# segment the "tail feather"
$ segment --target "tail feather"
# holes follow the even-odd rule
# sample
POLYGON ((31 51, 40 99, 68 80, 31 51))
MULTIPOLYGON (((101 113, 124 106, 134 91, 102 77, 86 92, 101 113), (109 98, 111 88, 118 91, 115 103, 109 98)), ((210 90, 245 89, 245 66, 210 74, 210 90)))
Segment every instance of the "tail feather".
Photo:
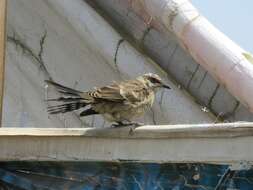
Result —
POLYGON ((62 96, 61 97, 53 99, 49 99, 46 101, 57 102, 63 102, 63 104, 51 106, 48 106, 48 113, 50 114, 54 114, 70 112, 84 107, 90 104, 90 101, 82 97, 81 96, 81 95, 83 92, 64 86, 53 81, 47 80, 45 82, 55 87, 60 94, 61 92, 62 96))
POLYGON ((71 96, 80 97, 80 95, 76 93, 69 92, 60 90, 58 89, 57 91, 62 94, 66 95, 67 96, 71 96))
POLYGON ((77 102, 81 100, 83 100, 83 98, 74 98, 70 97, 68 98, 62 97, 58 97, 60 98, 52 99, 47 99, 48 103, 49 101, 64 102, 77 102))
POLYGON ((78 96, 80 97, 80 94, 83 92, 67 87, 53 81, 47 80, 45 80, 46 83, 54 86, 55 88, 56 86, 57 91, 65 95, 78 96))
POLYGON ((81 102, 73 102, 75 103, 60 104, 62 105, 50 106, 48 107, 48 111, 51 115, 52 114, 64 113, 72 111, 77 110, 86 106, 87 106, 87 103, 81 102))

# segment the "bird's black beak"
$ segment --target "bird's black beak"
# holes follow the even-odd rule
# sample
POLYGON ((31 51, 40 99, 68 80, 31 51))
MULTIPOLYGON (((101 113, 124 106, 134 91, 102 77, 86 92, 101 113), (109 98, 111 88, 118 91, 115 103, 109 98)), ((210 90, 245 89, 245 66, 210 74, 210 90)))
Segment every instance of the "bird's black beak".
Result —
POLYGON ((171 87, 167 85, 163 84, 162 87, 167 89, 171 89, 171 87))

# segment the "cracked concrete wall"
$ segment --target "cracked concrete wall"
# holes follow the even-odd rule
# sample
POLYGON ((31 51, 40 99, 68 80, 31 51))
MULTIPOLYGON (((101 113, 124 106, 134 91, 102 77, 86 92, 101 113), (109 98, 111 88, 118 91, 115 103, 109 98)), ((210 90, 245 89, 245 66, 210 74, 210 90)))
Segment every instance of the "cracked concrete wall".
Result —
POLYGON ((222 121, 253 121, 253 115, 226 90, 224 86, 218 84, 209 73, 193 60, 193 59, 180 45, 174 35, 160 26, 154 27, 147 22, 150 18, 145 20, 135 13, 131 4, 132 1, 118 0, 109 0, 105 1, 101 0, 85 0, 88 2, 95 8, 120 32, 133 42, 133 44, 141 49, 156 62, 170 75, 185 89, 192 95, 199 104, 216 115, 222 121))
POLYGON ((8 9, 7 24, 8 32, 6 60, 6 75, 4 100, 3 123, 3 127, 84 127, 91 126, 102 127, 110 125, 99 116, 83 118, 79 118, 77 113, 71 113, 55 116, 49 116, 46 110, 47 104, 44 98, 57 95, 53 88, 48 88, 48 93, 45 89, 44 79, 52 79, 65 85, 82 90, 86 90, 90 89, 94 86, 102 86, 107 84, 114 80, 119 80, 136 77, 138 75, 148 72, 158 73, 172 86, 173 90, 168 92, 162 91, 157 96, 157 100, 154 106, 141 120, 148 124, 202 123, 207 122, 213 122, 214 118, 208 113, 202 111, 200 106, 196 104, 192 98, 185 92, 177 88, 176 84, 165 72, 146 56, 131 46, 126 39, 121 36, 92 9, 87 4, 82 1, 77 0, 72 2, 68 1, 56 1, 10 0, 8 4, 8 9))

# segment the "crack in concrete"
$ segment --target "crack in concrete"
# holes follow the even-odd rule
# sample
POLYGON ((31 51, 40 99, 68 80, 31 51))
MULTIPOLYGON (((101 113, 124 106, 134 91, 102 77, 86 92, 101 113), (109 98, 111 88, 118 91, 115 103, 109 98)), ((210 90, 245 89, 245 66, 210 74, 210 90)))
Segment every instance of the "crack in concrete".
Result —
POLYGON ((240 106, 240 103, 237 99, 236 102, 234 109, 233 107, 233 110, 223 114, 221 117, 224 121, 225 120, 231 117, 234 119, 235 113, 239 106, 240 106))
POLYGON ((236 99, 236 104, 233 110, 232 111, 233 116, 234 115, 236 111, 239 107, 240 106, 240 102, 237 100, 236 99))
POLYGON ((47 35, 47 32, 46 29, 43 35, 40 40, 40 50, 38 56, 41 61, 43 61, 42 54, 43 56, 44 50, 44 46, 47 35))
POLYGON ((204 75, 199 84, 197 88, 197 89, 201 89, 200 88, 202 85, 206 77, 208 72, 206 70, 204 74, 204 75))
POLYGON ((195 75, 199 69, 200 65, 198 64, 195 69, 191 76, 191 77, 187 84, 186 89, 189 90, 191 83, 195 75))
POLYGON ((115 67, 117 72, 121 79, 121 73, 117 63, 117 59, 118 53, 120 46, 125 40, 123 38, 119 40, 117 44, 116 49, 114 56, 114 61, 115 67))
POLYGON ((213 99, 215 96, 220 86, 221 85, 217 83, 216 87, 210 98, 208 102, 208 107, 211 108, 212 108, 211 104, 212 104, 213 99))
POLYGON ((117 68, 117 57, 119 49, 119 48, 121 44, 122 43, 126 40, 123 39, 120 39, 117 44, 116 49, 114 56, 114 62, 117 68))
MULTIPOLYGON (((20 47, 24 54, 28 55, 29 56, 38 63, 39 69, 40 69, 44 72, 45 78, 49 80, 53 80, 48 71, 44 63, 43 56, 45 43, 47 35, 47 32, 46 29, 40 40, 40 49, 38 54, 34 53, 34 52, 31 47, 30 47, 24 42, 19 38, 18 38, 16 34, 14 32, 13 36, 7 35, 7 41, 11 43, 12 43, 18 47, 20 47)), ((80 119, 76 113, 74 113, 74 116, 79 120, 81 125, 84 126, 89 126, 88 124, 80 119)))
POLYGON ((45 40, 46 40, 47 32, 45 32, 40 41, 40 50, 37 56, 36 52, 35 54, 34 52, 26 43, 16 37, 15 33, 14 32, 13 36, 8 35, 7 37, 7 41, 14 44, 22 49, 23 53, 31 57, 39 64, 39 68, 42 69, 45 75, 48 79, 52 79, 52 78, 46 68, 42 57, 43 56, 45 40))
POLYGON ((167 65, 167 70, 169 70, 169 67, 170 63, 172 60, 179 46, 178 45, 177 43, 171 54, 169 57, 167 65))
POLYGON ((149 26, 144 30, 143 35, 140 41, 141 45, 141 47, 145 47, 144 46, 145 39, 148 34, 152 28, 152 26, 149 26))

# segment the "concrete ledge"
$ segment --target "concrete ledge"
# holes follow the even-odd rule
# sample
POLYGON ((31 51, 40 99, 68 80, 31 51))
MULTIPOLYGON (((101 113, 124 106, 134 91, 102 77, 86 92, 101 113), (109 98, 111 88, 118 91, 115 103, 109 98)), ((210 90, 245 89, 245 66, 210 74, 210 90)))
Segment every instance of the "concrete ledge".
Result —
POLYGON ((103 129, 77 128, 69 129, 22 128, 0 128, 0 161, 15 161, 19 160, 40 161, 115 161, 122 160, 148 162, 169 162, 180 163, 184 162, 219 163, 239 163, 243 161, 249 162, 253 161, 253 123, 229 123, 227 124, 180 125, 164 126, 145 126, 137 128, 132 135, 129 135, 129 128, 107 129, 103 129))
POLYGON ((100 138, 139 139, 152 139, 175 138, 229 138, 240 137, 253 136, 253 123, 249 122, 238 122, 236 123, 230 123, 208 124, 193 124, 171 125, 150 125, 138 127, 134 129, 133 133, 129 133, 131 127, 111 128, 47 128, 0 128, 0 138, 9 136, 20 137, 26 136, 57 137, 93 137, 100 138))

